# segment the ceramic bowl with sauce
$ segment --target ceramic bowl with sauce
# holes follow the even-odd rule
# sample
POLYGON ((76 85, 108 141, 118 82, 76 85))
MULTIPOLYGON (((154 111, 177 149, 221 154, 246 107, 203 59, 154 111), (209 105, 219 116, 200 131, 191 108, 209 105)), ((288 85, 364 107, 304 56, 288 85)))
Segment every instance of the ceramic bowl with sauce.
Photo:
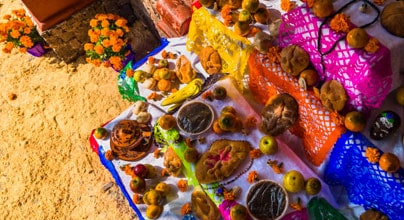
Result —
POLYGON ((177 119, 177 124, 181 131, 189 135, 199 135, 207 131, 212 126, 214 119, 214 111, 210 105, 200 101, 191 101, 186 103, 178 110, 177 119))
POLYGON ((256 220, 278 220, 282 218, 285 214, 288 207, 288 194, 284 187, 278 183, 274 181, 270 180, 261 180, 252 185, 247 193, 246 202, 247 209, 250 215, 256 220))

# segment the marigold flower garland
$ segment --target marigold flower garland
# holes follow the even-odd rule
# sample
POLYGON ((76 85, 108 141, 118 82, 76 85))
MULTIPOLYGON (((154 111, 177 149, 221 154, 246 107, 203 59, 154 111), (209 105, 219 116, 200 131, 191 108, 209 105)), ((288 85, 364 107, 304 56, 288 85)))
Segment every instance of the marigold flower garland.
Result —
POLYGON ((5 44, 2 51, 6 53, 11 53, 13 48, 19 48, 19 51, 26 53, 28 48, 32 48, 35 44, 40 42, 44 42, 43 38, 39 34, 34 24, 30 18, 25 13, 25 9, 20 9, 18 10, 12 10, 12 14, 7 14, 2 18, 8 21, 5 23, 0 23, 0 42, 5 44))
POLYGON ((109 67, 111 66, 117 70, 121 70, 123 67, 122 63, 126 56, 127 56, 132 52, 127 47, 128 40, 127 38, 127 34, 129 31, 127 24, 127 20, 117 15, 111 14, 97 14, 94 18, 90 20, 91 29, 87 32, 90 39, 90 43, 86 43, 84 46, 87 56, 86 61, 95 65, 96 66, 100 66, 109 67))

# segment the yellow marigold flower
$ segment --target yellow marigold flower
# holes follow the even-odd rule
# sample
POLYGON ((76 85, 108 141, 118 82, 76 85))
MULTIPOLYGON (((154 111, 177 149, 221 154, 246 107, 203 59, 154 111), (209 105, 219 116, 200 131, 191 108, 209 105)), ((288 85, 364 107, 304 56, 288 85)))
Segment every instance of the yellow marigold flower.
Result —
POLYGON ((26 27, 25 29, 24 27, 24 34, 25 34, 29 35, 31 32, 31 28, 30 27, 26 27))
POLYGON ((19 31, 14 29, 10 32, 10 36, 13 38, 18 39, 21 35, 19 31))
POLYGON ((22 36, 20 39, 21 44, 26 47, 29 48, 30 48, 34 45, 30 37, 26 36, 22 36))
POLYGON ((98 20, 94 19, 91 19, 90 22, 90 26, 94 28, 95 27, 98 25, 98 20))
POLYGON ((370 53, 376 53, 379 48, 379 41, 375 38, 370 38, 367 44, 364 49, 366 49, 364 50, 370 53))
POLYGON ((11 18, 11 15, 7 14, 3 16, 3 19, 8 20, 11 18))
POLYGON ((108 20, 102 20, 101 25, 104 29, 105 28, 109 27, 110 24, 108 20))
POLYGON ((117 53, 121 50, 122 46, 118 44, 114 44, 112 47, 112 51, 117 53))
POLYGON ((102 45, 106 48, 110 47, 111 45, 110 41, 107 39, 105 39, 102 41, 102 45))
POLYGON ((84 48, 85 51, 92 50, 94 49, 94 44, 89 43, 85 43, 84 48))
POLYGON ((104 52, 104 47, 100 45, 96 45, 95 47, 94 45, 94 50, 97 54, 102 55, 104 52))
POLYGON ((121 19, 117 19, 115 22, 115 25, 119 27, 122 27, 126 25, 127 21, 126 19, 120 18, 121 19))
POLYGON ((281 0, 281 8, 282 10, 287 12, 288 11, 289 11, 295 7, 296 6, 296 2, 288 0, 281 0))
POLYGON ((350 28, 350 18, 343 13, 339 13, 335 15, 330 22, 330 28, 335 31, 338 32, 342 32, 346 33, 349 32, 350 28))

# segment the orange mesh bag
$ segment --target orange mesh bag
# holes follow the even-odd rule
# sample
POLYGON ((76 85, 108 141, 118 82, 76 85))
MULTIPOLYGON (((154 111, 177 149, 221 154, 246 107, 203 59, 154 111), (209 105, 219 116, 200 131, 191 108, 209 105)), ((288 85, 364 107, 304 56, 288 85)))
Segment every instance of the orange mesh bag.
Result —
POLYGON ((249 57, 248 64, 249 71, 248 82, 249 88, 253 96, 264 105, 270 97, 279 93, 287 93, 293 96, 299 104, 299 115, 298 119, 290 131, 295 135, 302 138, 306 158, 315 166, 319 166, 326 158, 332 147, 339 137, 345 130, 343 124, 338 121, 338 114, 331 112, 324 107, 319 99, 315 96, 313 91, 305 90, 299 86, 298 79, 282 70, 279 64, 270 62, 266 56, 254 50, 249 57))

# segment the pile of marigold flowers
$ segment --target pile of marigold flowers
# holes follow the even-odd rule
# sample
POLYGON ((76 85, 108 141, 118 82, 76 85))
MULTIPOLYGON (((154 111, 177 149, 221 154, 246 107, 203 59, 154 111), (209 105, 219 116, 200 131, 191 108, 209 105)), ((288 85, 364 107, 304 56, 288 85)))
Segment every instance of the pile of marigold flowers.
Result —
POLYGON ((43 42, 43 38, 39 34, 34 24, 30 18, 25 13, 25 9, 21 9, 17 10, 12 10, 12 14, 8 14, 3 17, 3 19, 8 21, 5 23, 0 23, 0 43, 4 44, 2 51, 6 53, 11 53, 13 48, 17 48, 22 52, 26 52, 28 48, 33 47, 36 43, 43 42))
POLYGON ((91 29, 87 32, 90 39, 90 43, 86 43, 84 47, 87 56, 86 61, 95 65, 98 66, 112 67, 117 70, 121 70, 123 67, 122 63, 126 56, 127 56, 132 52, 127 46, 128 41, 127 36, 129 29, 127 25, 127 20, 117 15, 111 14, 97 14, 94 18, 90 20, 91 29))

